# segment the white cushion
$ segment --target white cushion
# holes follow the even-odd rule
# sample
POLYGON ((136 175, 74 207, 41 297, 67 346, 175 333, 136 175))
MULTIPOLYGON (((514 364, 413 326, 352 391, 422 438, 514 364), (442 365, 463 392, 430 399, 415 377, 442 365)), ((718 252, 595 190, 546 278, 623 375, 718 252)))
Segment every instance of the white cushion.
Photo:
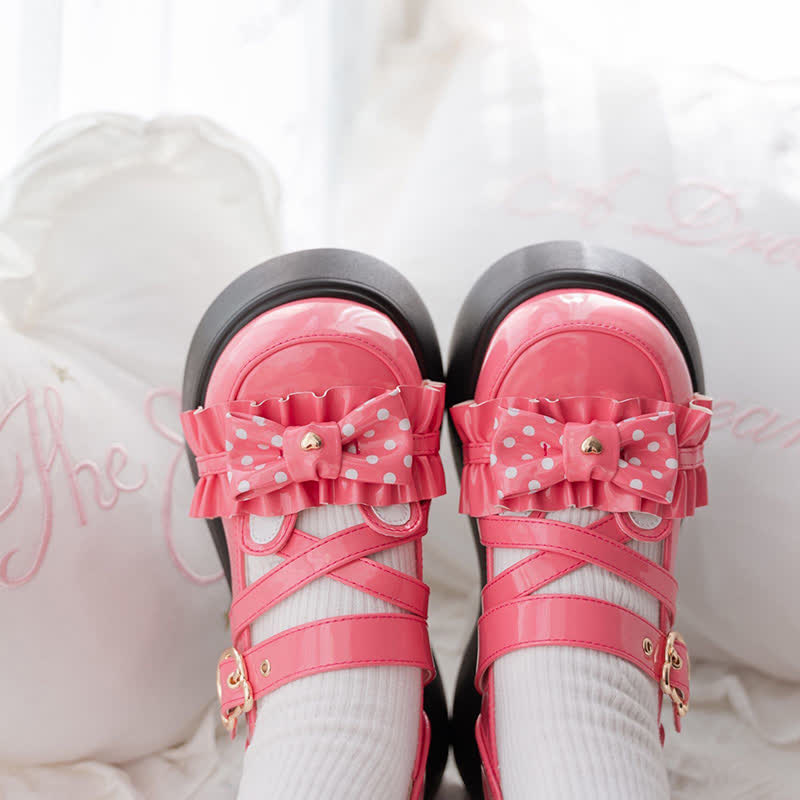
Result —
POLYGON ((200 316, 217 293, 240 272, 276 253, 276 183, 269 170, 235 138, 199 118, 166 118, 148 123, 129 117, 111 115, 73 119, 43 137, 2 188, 6 203, 0 222, 0 614, 4 724, 0 725, 0 763, 28 763, 82 760, 128 761, 182 741, 191 733, 214 695, 214 664, 227 639, 226 614, 229 596, 205 522, 186 518, 192 483, 178 425, 179 391, 186 350, 200 316))
MULTIPOLYGON (((478 274, 506 253, 541 240, 578 239, 632 253, 663 274, 681 297, 695 325, 705 361, 707 392, 716 399, 716 419, 707 451, 711 502, 682 528, 677 572, 681 584, 678 627, 688 637, 693 657, 752 666, 778 678, 800 681, 800 639, 797 635, 800 493, 797 488, 800 453, 800 359, 796 350, 800 335, 800 241, 796 232, 800 212, 798 87, 752 81, 731 69, 617 68, 612 59, 625 56, 627 28, 613 26, 591 41, 601 52, 591 52, 561 37, 562 29, 527 19, 521 10, 518 26, 501 27, 497 41, 471 36, 436 86, 436 111, 415 129, 415 143, 389 157, 365 146, 397 132, 401 113, 414 120, 412 104, 400 93, 391 95, 386 81, 373 103, 393 112, 365 127, 352 147, 366 155, 358 174, 373 185, 353 184, 347 197, 351 226, 341 232, 404 268, 434 312, 445 352, 457 310, 478 274), (375 196, 390 198, 388 208, 371 202, 375 196)), ((429 539, 426 573, 433 583, 433 629, 460 636, 465 628, 440 601, 464 585, 463 569, 454 573, 451 562, 474 567, 473 547, 466 523, 451 521, 446 503, 433 503, 433 525, 460 526, 461 537, 429 539)), ((410 52, 406 72, 428 68, 410 52)), ((489 13, 473 9, 491 31, 489 13)))

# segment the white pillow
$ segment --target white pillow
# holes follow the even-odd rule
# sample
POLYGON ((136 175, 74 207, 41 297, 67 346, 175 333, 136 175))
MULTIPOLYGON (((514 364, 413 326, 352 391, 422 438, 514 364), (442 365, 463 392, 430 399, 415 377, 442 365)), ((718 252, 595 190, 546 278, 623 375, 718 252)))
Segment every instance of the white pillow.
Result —
MULTIPOLYGON (((797 83, 753 81, 735 71, 736 63, 715 69, 613 63, 631 58, 625 24, 591 37, 596 50, 576 44, 566 14, 551 13, 564 25, 546 19, 549 11, 497 26, 473 5, 487 35, 462 38, 446 69, 432 73, 425 85, 435 87, 434 111, 415 127, 414 97, 388 94, 389 81, 378 82, 363 140, 356 139, 352 152, 363 154, 358 170, 373 186, 350 191, 348 221, 342 235, 405 269, 433 310, 445 350, 457 309, 477 276, 503 254, 542 240, 577 239, 630 252, 663 274, 682 298, 694 322, 704 356, 707 392, 716 399, 716 420, 707 451, 711 500, 682 530, 677 571, 681 586, 678 627, 688 638, 694 658, 751 666, 778 678, 800 681, 800 580, 800 491, 800 355, 800 241, 796 224, 800 216, 800 88, 797 83), (390 159, 381 160, 367 145, 399 130, 418 136, 390 159), (385 207, 371 201, 376 196, 389 198, 385 207)), ((433 631, 452 632, 452 607, 476 608, 477 596, 454 598, 442 615, 442 598, 453 597, 464 579, 463 566, 476 563, 467 523, 444 518, 453 511, 435 502, 431 531, 440 526, 448 535, 427 537, 426 575, 433 581, 433 631)), ((431 66, 421 48, 407 52, 403 87, 431 66)), ((462 634, 471 621, 456 626, 462 634)))
POLYGON ((227 589, 204 522, 186 518, 192 486, 177 419, 183 360, 195 325, 214 296, 241 271, 275 254, 277 186, 271 171, 239 141, 203 119, 166 117, 148 123, 131 117, 106 115, 72 119, 43 137, 3 187, 0 227, 0 626, 2 632, 0 762, 21 764, 81 760, 128 761, 185 740, 214 696, 214 663, 226 640, 227 589))

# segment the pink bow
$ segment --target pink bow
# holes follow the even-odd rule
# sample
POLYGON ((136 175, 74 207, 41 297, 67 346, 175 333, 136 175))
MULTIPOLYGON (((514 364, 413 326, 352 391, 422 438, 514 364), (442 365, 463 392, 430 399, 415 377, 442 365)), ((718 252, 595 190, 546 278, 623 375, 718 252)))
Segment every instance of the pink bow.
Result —
POLYGON ((284 487, 287 483, 339 478, 373 484, 406 484, 410 483, 413 458, 413 438, 410 422, 399 389, 384 393, 360 405, 337 422, 327 422, 287 427, 258 415, 249 415, 240 411, 228 412, 225 421, 225 448, 227 452, 228 479, 236 500, 246 500, 260 494, 267 494, 284 487))
POLYGON ((564 481, 586 481, 592 479, 608 481, 629 493, 660 503, 671 503, 678 475, 678 449, 675 414, 667 411, 633 417, 620 422, 598 421, 587 423, 560 423, 550 416, 508 408, 495 421, 495 430, 490 446, 490 470, 500 499, 537 492, 564 481))

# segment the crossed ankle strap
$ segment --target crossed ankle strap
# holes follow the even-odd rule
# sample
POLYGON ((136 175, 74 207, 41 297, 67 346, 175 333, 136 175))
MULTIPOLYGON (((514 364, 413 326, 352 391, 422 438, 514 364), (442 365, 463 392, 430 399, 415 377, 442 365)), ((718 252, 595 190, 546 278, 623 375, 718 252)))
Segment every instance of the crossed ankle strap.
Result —
POLYGON ((538 645, 563 645, 602 650, 626 659, 658 682, 674 702, 678 718, 687 712, 689 700, 688 654, 685 644, 671 628, 674 620, 677 583, 669 571, 626 546, 631 540, 611 514, 586 528, 539 517, 525 518, 501 516, 487 517, 481 521, 481 542, 488 547, 522 547, 538 551, 521 560, 488 581, 483 591, 483 613, 479 621, 479 650, 476 684, 481 691, 487 672, 495 660, 514 650, 538 645), (662 605, 663 629, 626 608, 596 598, 558 594, 533 594, 553 581, 587 564, 594 564, 615 573, 656 597, 662 605))
POLYGON ((276 552, 284 561, 242 591, 233 601, 230 614, 233 639, 237 646, 224 652, 218 664, 218 688, 223 724, 232 731, 240 714, 251 712, 255 701, 285 684, 300 677, 338 669, 384 664, 412 666, 424 670, 426 683, 433 678, 434 670, 427 629, 428 587, 417 578, 371 560, 368 556, 398 545, 418 540, 425 532, 424 518, 414 532, 402 537, 388 537, 364 524, 355 526, 321 540, 295 529, 276 552), (256 618, 291 593, 324 575, 404 607, 406 613, 352 615, 318 620, 283 631, 256 645, 250 646, 249 627, 256 618))

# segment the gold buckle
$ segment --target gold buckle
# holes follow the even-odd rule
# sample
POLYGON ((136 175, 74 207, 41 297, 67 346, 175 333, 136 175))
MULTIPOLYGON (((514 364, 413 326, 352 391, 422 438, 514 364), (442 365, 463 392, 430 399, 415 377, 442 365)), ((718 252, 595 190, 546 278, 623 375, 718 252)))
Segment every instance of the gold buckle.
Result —
POLYGON ((218 661, 217 668, 217 691, 220 704, 220 713, 222 724, 229 733, 234 730, 237 718, 244 713, 248 713, 253 707, 253 695, 251 686, 246 677, 246 672, 243 657, 236 648, 231 647, 223 651, 218 661), (222 705, 222 690, 220 669, 223 662, 233 657, 237 669, 226 678, 229 687, 233 689, 241 685, 244 695, 243 703, 235 707, 226 714, 226 710, 222 705))
POLYGON ((667 637, 665 648, 664 662, 662 668, 660 684, 661 691, 672 700, 679 716, 683 717, 688 713, 689 707, 682 690, 671 685, 671 675, 672 669, 681 669, 683 665, 683 660, 675 648, 676 641, 686 645, 682 636, 676 631, 671 631, 667 637))

